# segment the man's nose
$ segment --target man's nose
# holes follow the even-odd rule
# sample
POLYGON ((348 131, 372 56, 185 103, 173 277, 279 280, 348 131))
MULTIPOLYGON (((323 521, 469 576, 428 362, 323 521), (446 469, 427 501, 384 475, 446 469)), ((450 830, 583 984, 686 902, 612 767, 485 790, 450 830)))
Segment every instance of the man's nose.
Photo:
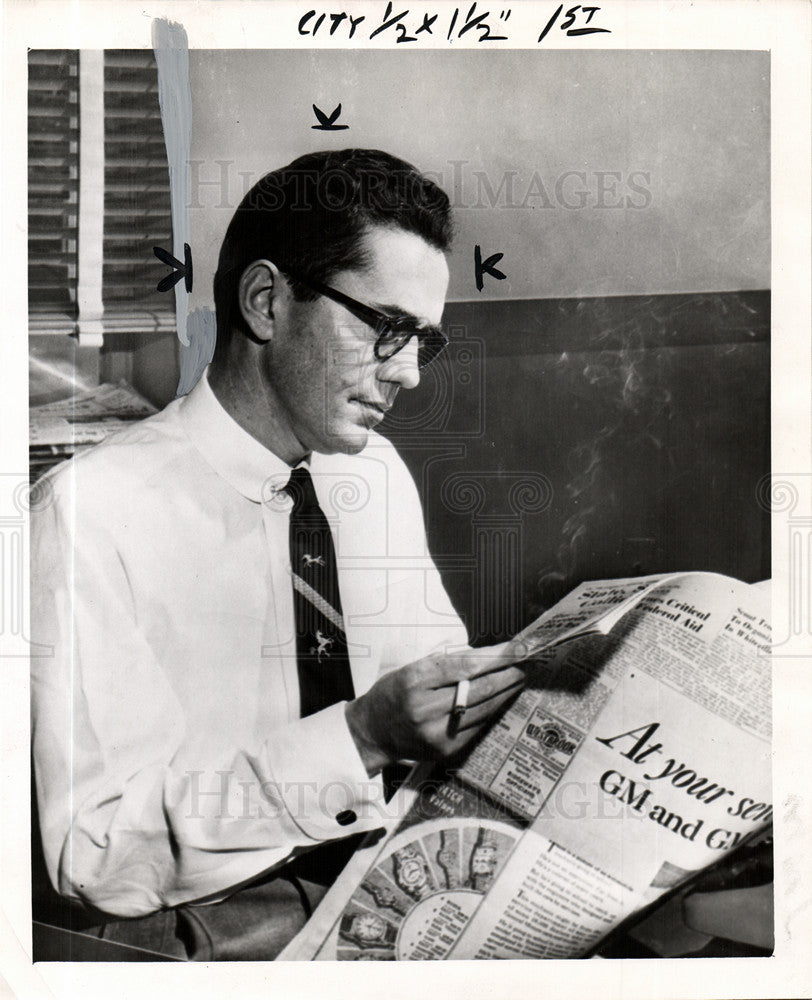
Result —
POLYGON ((413 337, 399 352, 388 359, 380 367, 378 376, 381 380, 396 383, 402 388, 407 389, 416 388, 420 380, 420 371, 418 365, 419 342, 417 337, 413 337))

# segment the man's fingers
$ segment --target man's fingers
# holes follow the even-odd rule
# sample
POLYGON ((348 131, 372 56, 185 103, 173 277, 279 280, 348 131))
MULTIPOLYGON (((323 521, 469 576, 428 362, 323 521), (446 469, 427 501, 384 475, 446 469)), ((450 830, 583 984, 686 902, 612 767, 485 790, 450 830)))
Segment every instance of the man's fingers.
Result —
POLYGON ((421 662, 425 665, 431 687, 440 688, 456 684, 461 679, 474 679, 520 662, 526 654, 526 645, 516 639, 492 646, 470 649, 463 652, 436 656, 421 662))
POLYGON ((488 699, 468 708, 457 725, 457 734, 466 736, 466 742, 472 735, 471 730, 479 729, 491 720, 493 716, 521 691, 524 681, 522 680, 488 699))
POLYGON ((523 641, 514 639, 497 645, 472 650, 465 655, 464 671, 463 676, 472 679, 519 663, 526 657, 528 647, 523 641))
POLYGON ((475 706, 488 700, 498 695, 503 691, 525 683, 526 679, 526 672, 520 667, 511 666, 479 676, 470 682, 468 702, 468 706, 475 706))
MULTIPOLYGON (((466 708, 470 709, 485 702, 504 691, 525 684, 527 673, 521 667, 507 667, 479 676, 469 682, 466 708)), ((425 691, 420 700, 419 709, 414 713, 417 721, 449 715, 455 706, 457 694, 457 684, 453 683, 436 689, 425 691)))
POLYGON ((518 664, 524 661, 531 655, 532 647, 528 641, 519 637, 515 637, 504 644, 501 654, 502 659, 505 664, 518 664))
POLYGON ((505 668, 479 678, 470 683, 467 702, 461 717, 455 719, 453 715, 455 704, 455 689, 451 686, 424 691, 419 698, 413 699, 409 716, 419 738, 441 758, 462 749, 486 723, 523 689, 526 682, 525 672, 518 668, 505 668))

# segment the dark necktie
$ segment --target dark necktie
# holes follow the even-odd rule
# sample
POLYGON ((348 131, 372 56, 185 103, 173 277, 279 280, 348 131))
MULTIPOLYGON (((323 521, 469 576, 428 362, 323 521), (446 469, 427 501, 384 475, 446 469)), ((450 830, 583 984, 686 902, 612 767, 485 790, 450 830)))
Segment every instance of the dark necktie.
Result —
POLYGON ((345 634, 334 547, 329 524, 319 505, 309 472, 306 467, 298 467, 293 472, 286 489, 294 502, 290 523, 290 554, 293 580, 301 718, 310 715, 337 702, 353 699, 354 693, 345 634))

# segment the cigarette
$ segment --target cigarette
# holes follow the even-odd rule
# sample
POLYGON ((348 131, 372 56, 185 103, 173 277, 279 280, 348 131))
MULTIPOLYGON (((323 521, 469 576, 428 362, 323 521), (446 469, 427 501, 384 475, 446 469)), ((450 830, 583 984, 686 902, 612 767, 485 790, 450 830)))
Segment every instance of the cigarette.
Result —
POLYGON ((456 683, 454 700, 450 718, 449 727, 452 735, 456 735, 456 733, 467 708, 467 702, 469 694, 470 683, 468 679, 462 679, 456 683))

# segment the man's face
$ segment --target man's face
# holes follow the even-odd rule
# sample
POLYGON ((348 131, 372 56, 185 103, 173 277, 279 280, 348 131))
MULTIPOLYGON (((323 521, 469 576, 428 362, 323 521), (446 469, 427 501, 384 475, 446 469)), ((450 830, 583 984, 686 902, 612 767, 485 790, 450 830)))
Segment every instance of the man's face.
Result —
MULTIPOLYGON (((375 331, 339 304, 321 295, 313 302, 295 302, 290 295, 284 308, 276 310, 274 335, 265 352, 265 376, 280 410, 280 456, 293 462, 309 451, 356 453, 365 447, 370 429, 380 423, 401 388, 414 388, 419 382, 417 337, 392 358, 378 362, 374 356, 375 331)), ((410 314, 426 324, 439 325, 450 274, 443 254, 415 235, 396 228, 374 227, 364 237, 370 265, 364 271, 343 271, 332 276, 328 283, 334 288, 387 314, 410 314)))

